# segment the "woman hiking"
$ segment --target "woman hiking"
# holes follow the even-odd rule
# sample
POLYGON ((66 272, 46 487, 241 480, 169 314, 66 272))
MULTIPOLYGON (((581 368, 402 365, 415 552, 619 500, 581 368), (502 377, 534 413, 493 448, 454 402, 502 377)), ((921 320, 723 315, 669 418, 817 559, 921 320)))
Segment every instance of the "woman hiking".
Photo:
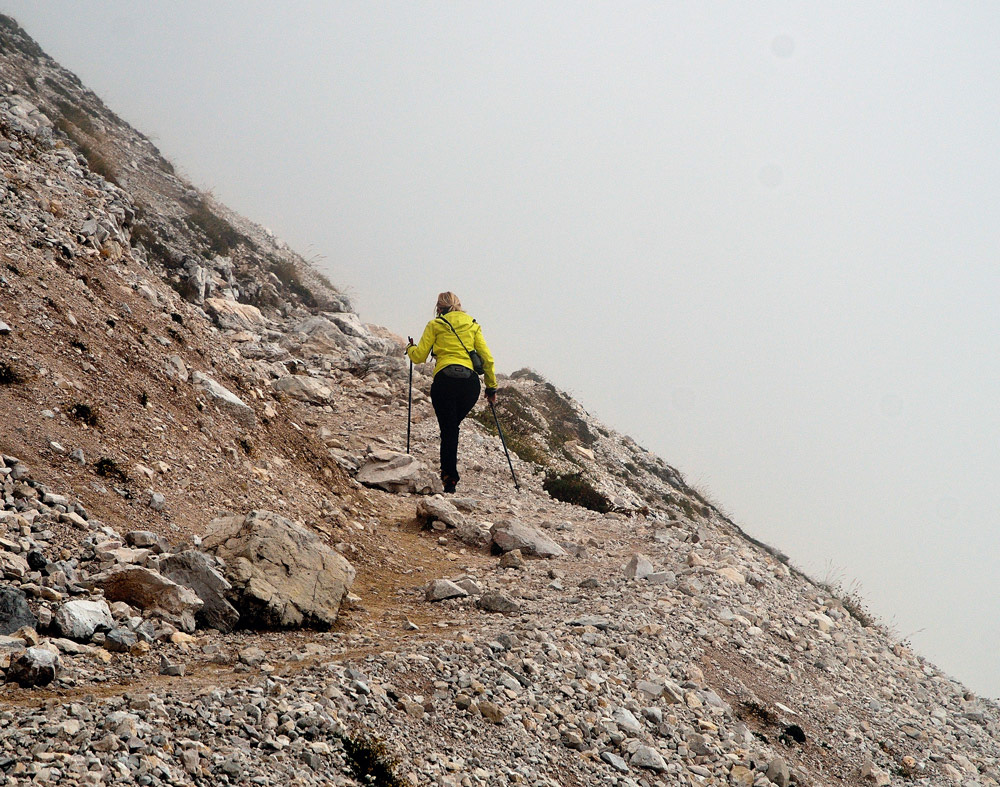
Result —
POLYGON ((423 363, 431 352, 435 356, 436 362, 431 390, 431 398, 441 433, 440 460, 442 482, 446 493, 454 493, 460 477, 457 468, 457 453, 459 438, 459 425, 472 409, 479 397, 481 388, 472 357, 473 350, 481 358, 487 398, 491 404, 495 404, 497 385, 493 358, 483 338, 481 328, 472 317, 463 311, 459 298, 452 291, 438 294, 435 310, 437 316, 428 323, 419 342, 414 344, 412 338, 408 338, 407 355, 414 364, 423 363))

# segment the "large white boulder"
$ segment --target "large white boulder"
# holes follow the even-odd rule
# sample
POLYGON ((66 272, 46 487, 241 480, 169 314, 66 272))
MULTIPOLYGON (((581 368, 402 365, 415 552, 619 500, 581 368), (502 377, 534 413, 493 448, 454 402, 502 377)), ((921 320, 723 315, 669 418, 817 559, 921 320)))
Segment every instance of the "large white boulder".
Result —
POLYGON ((355 576, 355 570, 345 558, 324 543, 315 533, 273 512, 253 511, 244 517, 227 517, 211 521, 201 548, 220 557, 226 565, 226 578, 232 583, 234 600, 242 625, 264 628, 285 628, 308 627, 326 630, 334 624, 355 576))

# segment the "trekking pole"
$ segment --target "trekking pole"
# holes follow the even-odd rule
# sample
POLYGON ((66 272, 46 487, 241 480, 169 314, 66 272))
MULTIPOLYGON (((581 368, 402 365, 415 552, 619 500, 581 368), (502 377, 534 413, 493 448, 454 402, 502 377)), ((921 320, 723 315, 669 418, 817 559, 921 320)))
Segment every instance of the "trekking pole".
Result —
POLYGON ((412 410, 412 389, 413 367, 412 359, 409 364, 409 384, 408 407, 407 433, 406 450, 406 454, 410 453, 411 418, 412 410))
POLYGON ((520 489, 506 444, 504 436, 498 419, 494 403, 489 401, 489 405, 492 411, 499 436, 501 440, 510 469, 516 490, 520 489))

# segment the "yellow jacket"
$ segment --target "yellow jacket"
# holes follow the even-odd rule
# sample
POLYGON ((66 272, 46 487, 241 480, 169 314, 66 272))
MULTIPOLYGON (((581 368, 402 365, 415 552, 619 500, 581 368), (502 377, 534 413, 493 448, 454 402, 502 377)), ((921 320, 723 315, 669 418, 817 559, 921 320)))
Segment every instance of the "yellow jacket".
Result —
POLYGON ((435 375, 443 368, 450 365, 459 365, 473 369, 467 350, 475 350, 481 357, 485 372, 484 379, 487 389, 495 389, 497 385, 493 358, 483 338, 481 328, 471 316, 461 311, 452 311, 429 321, 418 343, 407 348, 408 357, 415 363, 424 363, 432 349, 436 359, 435 375), (446 319, 454 329, 454 331, 445 323, 446 319))

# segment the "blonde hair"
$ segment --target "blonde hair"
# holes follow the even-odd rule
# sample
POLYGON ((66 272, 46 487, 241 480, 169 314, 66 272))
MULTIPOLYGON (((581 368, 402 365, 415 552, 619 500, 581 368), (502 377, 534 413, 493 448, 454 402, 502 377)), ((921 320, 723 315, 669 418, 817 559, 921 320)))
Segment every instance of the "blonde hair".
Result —
POLYGON ((440 293, 437 298, 436 307, 436 312, 438 315, 452 311, 461 311, 462 307, 461 303, 457 295, 449 291, 440 293))

